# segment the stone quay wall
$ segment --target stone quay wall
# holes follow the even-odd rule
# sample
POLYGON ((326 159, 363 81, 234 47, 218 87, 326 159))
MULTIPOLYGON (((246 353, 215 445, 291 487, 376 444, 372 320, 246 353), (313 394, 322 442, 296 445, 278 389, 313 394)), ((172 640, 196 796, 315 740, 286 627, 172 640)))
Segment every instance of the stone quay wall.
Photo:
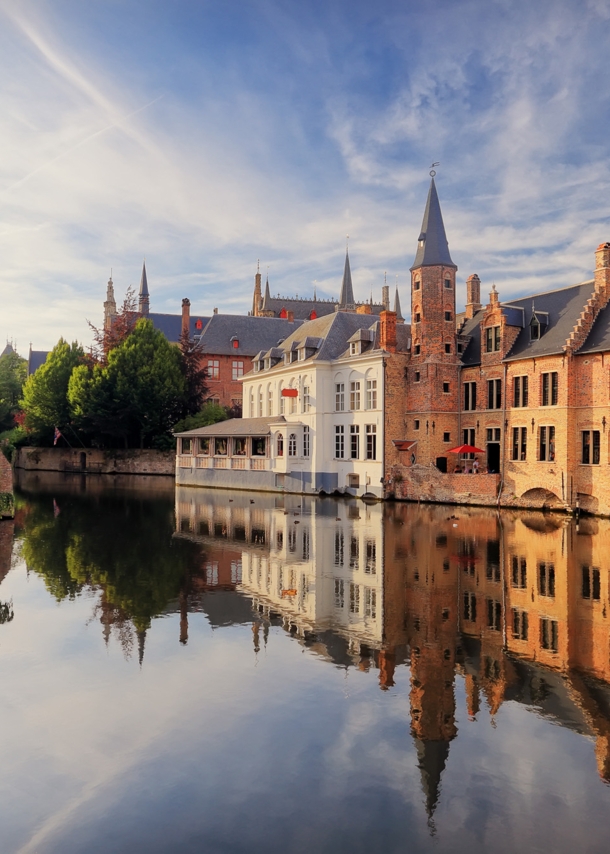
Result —
POLYGON ((18 450, 15 461, 15 467, 29 471, 53 471, 98 474, 165 475, 175 477, 175 451, 164 452, 153 450, 127 450, 115 449, 111 450, 67 448, 41 448, 23 447, 18 450))
POLYGON ((11 466, 3 454, 0 451, 0 518, 12 518, 14 514, 13 485, 12 470, 11 466))

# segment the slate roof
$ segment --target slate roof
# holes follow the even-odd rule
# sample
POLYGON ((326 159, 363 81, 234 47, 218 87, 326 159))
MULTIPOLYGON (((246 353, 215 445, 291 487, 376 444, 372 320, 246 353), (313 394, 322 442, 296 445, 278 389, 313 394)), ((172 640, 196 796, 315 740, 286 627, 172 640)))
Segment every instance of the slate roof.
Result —
POLYGON ((30 350, 28 361, 28 376, 34 373, 41 365, 45 363, 47 357, 50 351, 44 351, 30 350))
POLYGON ((174 434, 175 436, 188 438, 195 437, 217 436, 221 437, 238 436, 262 436, 270 434, 270 424, 287 423, 283 415, 274 417, 256 418, 234 418, 211 425, 184 432, 174 434))
POLYGON ((561 289, 513 300, 506 308, 523 308, 524 325, 506 358, 507 361, 561 353, 587 301, 594 289, 594 280, 561 289), (539 339, 530 340, 530 324, 534 310, 538 313, 548 312, 548 326, 539 339))
POLYGON ((610 350, 610 304, 600 311, 600 312, 594 323, 590 333, 583 347, 578 350, 578 353, 589 353, 610 350))
POLYGON ((293 312, 295 320, 308 320, 312 311, 315 311, 318 317, 334 313, 336 304, 334 300, 301 299, 297 298, 269 297, 265 296, 262 306, 262 311, 272 311, 278 317, 282 309, 293 312))
POLYGON ((287 338, 302 324, 302 320, 291 322, 281 318, 258 317, 238 315, 215 314, 211 317, 202 332, 197 348, 202 353, 253 357, 262 350, 266 351, 277 346, 279 341, 287 338), (232 338, 237 338, 239 346, 234 348, 232 338))
POLYGON ((143 266, 142 271, 139 292, 139 297, 148 297, 149 295, 145 262, 143 262, 143 266))
POLYGON ((339 305, 343 308, 349 308, 355 305, 352 282, 351 272, 348 252, 346 251, 345 265, 339 300, 339 305))
POLYGON ((424 266, 433 266, 442 265, 457 268, 453 262, 450 255, 439 201, 434 180, 432 177, 423 218, 421 231, 418 241, 417 253, 411 270, 424 266))
POLYGON ((7 341, 7 343, 4 349, 0 355, 0 357, 3 356, 12 354, 16 352, 13 347, 11 343, 7 341))
POLYGON ((481 325, 485 311, 479 310, 472 319, 467 319, 459 331, 458 342, 462 337, 469 336, 470 340, 463 351, 461 361, 463 365, 467 366, 480 364, 481 358, 481 325))
POLYGON ((394 309, 393 309, 397 316, 397 320, 404 320, 402 315, 400 301, 399 296, 398 287, 396 287, 395 294, 394 305, 394 309))
MULTIPOLYGON (((182 318, 181 314, 152 313, 145 315, 152 321, 155 328, 163 333, 170 343, 179 343, 182 330, 182 318)), ((210 318, 199 315, 191 315, 189 333, 191 338, 200 335, 208 322, 210 318), (201 321, 201 328, 197 328, 197 320, 201 321)))

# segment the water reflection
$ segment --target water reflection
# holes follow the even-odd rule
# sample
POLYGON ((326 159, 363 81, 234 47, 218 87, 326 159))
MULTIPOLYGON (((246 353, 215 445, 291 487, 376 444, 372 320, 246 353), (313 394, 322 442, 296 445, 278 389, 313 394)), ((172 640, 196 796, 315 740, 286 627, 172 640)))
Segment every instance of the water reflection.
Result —
POLYGON ((536 514, 497 514, 484 510, 353 503, 297 498, 233 497, 178 487, 176 501, 177 537, 201 543, 207 550, 206 576, 209 585, 223 582, 251 596, 254 613, 254 646, 257 651, 270 623, 279 623, 300 643, 337 665, 376 670, 382 691, 394 686, 396 665, 410 663, 410 713, 428 811, 433 813, 451 741, 457 736, 455 689, 456 673, 464 677, 469 717, 476 719, 484 707, 492 720, 506 701, 522 703, 558 724, 594 737, 599 776, 610 782, 610 692, 609 567, 605 557, 610 530, 608 521, 536 514))
MULTIPOLYGON (((60 477, 35 482, 26 478, 19 489, 15 531, 28 569, 42 577, 50 594, 59 600, 91 595, 91 617, 98 621, 106 644, 114 636, 125 653, 145 667, 145 642, 156 617, 176 615, 174 644, 188 645, 191 615, 202 613, 212 627, 251 625, 251 645, 245 654, 256 658, 267 646, 287 641, 337 668, 371 673, 385 696, 408 682, 409 721, 426 809, 432 824, 453 742, 460 737, 456 716, 458 686, 465 691, 468 718, 494 722, 504 704, 519 703, 538 717, 593 739, 599 777, 610 782, 610 636, 608 621, 610 569, 607 560, 610 523, 601 519, 575 522, 567 517, 430 506, 364 504, 358 501, 210 492, 151 481, 149 492, 133 491, 129 482, 116 479, 111 490, 97 480, 60 477)), ((2 523, 0 530, 0 582, 9 569, 12 523, 2 523)))

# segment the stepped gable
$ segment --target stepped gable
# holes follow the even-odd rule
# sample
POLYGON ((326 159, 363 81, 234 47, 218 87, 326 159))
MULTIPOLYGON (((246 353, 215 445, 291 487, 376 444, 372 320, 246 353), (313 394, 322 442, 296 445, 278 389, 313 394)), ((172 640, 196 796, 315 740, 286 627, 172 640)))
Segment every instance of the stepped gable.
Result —
POLYGON ((268 317, 258 317, 239 315, 215 314, 208 322, 202 332, 196 349, 202 353, 231 356, 254 356, 263 349, 267 350, 278 345, 279 340, 288 338, 303 321, 289 321, 285 319, 268 317), (238 347, 234 346, 237 341, 238 347))
POLYGON ((610 350, 610 304, 600 311, 584 344, 578 351, 579 354, 586 353, 590 353, 610 350))

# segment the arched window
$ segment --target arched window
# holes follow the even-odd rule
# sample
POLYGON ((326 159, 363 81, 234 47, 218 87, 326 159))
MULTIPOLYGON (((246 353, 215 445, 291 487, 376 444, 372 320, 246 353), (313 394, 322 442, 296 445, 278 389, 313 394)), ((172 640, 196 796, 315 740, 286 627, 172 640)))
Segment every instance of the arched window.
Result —
POLYGON ((249 398, 249 417, 253 418, 254 416, 254 392, 253 388, 250 389, 249 398))
POLYGON ((289 435, 288 446, 288 455, 291 457, 295 457, 297 454, 297 441, 296 434, 292 433, 289 435))
POLYGON ((286 399, 282 393, 283 387, 283 383, 280 383, 279 390, 279 412, 280 416, 285 414, 286 407, 285 403, 286 399))
POLYGON ((283 434, 280 432, 277 436, 277 446, 276 444, 277 452, 277 457, 282 457, 284 452, 284 445, 283 434))
POLYGON ((267 387, 267 416, 270 417, 273 415, 273 394, 271 385, 269 384, 267 387))
POLYGON ((263 390, 262 386, 258 386, 258 417, 263 417, 263 390))

